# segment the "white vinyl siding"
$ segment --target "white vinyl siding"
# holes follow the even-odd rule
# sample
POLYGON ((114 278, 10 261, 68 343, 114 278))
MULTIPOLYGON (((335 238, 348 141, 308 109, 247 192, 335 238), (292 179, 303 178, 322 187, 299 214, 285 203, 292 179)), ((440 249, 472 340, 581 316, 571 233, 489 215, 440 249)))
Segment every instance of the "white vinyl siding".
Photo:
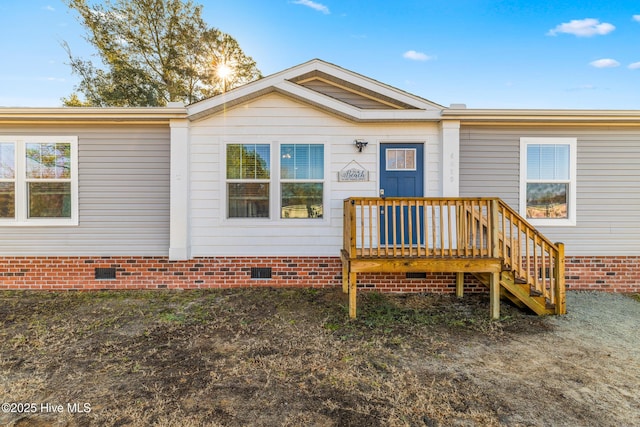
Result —
POLYGON ((169 126, 130 125, 120 124, 116 126, 103 125, 49 126, 23 128, 18 126, 4 127, 0 130, 4 135, 78 135, 78 226, 70 227, 45 226, 31 227, 0 227, 0 255, 7 256, 164 256, 168 254, 169 236, 169 126))
POLYGON ((563 137, 576 139, 576 226, 560 227, 537 226, 539 230, 553 241, 565 243, 566 255, 606 255, 611 256, 640 255, 640 220, 638 214, 640 210, 640 127, 619 127, 577 126, 565 127, 557 126, 463 126, 461 130, 461 196, 499 196, 515 209, 519 206, 520 137, 563 137))
POLYGON ((191 228, 192 256, 339 256, 342 245, 343 199, 353 196, 378 196, 379 141, 425 142, 425 196, 440 196, 441 154, 438 124, 399 123, 395 124, 355 123, 276 93, 272 93, 206 118, 191 123, 191 228), (272 169, 272 218, 239 219, 226 219, 226 183, 225 166, 226 144, 247 143, 271 144, 272 169), (323 209, 322 218, 287 219, 279 217, 279 178, 273 177, 280 169, 275 159, 280 156, 280 147, 287 144, 320 144, 324 146, 323 209), (338 173, 354 159, 369 172, 369 182, 338 182, 338 173), (370 142, 361 154, 354 145, 355 138, 370 142))

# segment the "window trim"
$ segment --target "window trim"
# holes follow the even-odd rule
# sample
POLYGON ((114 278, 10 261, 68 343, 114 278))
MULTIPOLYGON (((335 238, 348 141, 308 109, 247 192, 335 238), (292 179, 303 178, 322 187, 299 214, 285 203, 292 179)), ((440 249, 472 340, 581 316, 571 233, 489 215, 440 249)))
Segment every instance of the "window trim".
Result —
MULTIPOLYGON (((220 167, 218 171, 221 208, 218 221, 222 224, 227 224, 235 226, 260 227, 270 224, 274 226, 286 225, 291 226, 305 226, 309 224, 328 224, 332 221, 328 209, 330 209, 330 199, 331 145, 325 140, 301 138, 277 140, 260 138, 229 138, 222 141, 220 153, 220 167), (269 181, 270 187, 269 198, 270 196, 269 217, 237 218, 228 216, 228 194, 227 183, 228 183, 226 166, 227 162, 227 146, 236 144, 269 144, 271 160, 270 164, 271 172, 269 181), (315 182, 323 182, 323 216, 319 218, 281 218, 281 174, 280 154, 281 146, 291 144, 315 144, 322 145, 324 154, 323 180, 311 180, 315 182)), ((300 179, 294 182, 301 182, 300 179)))
POLYGON ((524 217, 531 225, 540 226, 576 226, 577 178, 577 138, 573 137, 520 137, 520 180, 519 209, 520 215, 524 217), (527 218, 526 213, 526 205, 527 183, 529 182, 527 178, 527 147, 530 145, 569 145, 569 185, 567 201, 568 205, 567 212, 567 218, 527 218))
MULTIPOLYGON (((59 135, 42 136, 20 135, 0 136, 0 143, 14 143, 15 179, 15 218, 0 218, 0 226, 79 226, 79 209, 78 178, 79 174, 78 167, 78 136, 59 135), (26 147, 27 143, 68 143, 71 147, 71 177, 60 182, 70 182, 71 192, 71 218, 28 218, 28 211, 27 188, 28 182, 34 182, 26 177, 26 147)), ((45 182, 56 182, 53 180, 45 182)))
POLYGON ((273 169, 274 165, 273 154, 273 145, 268 142, 248 142, 244 140, 243 141, 227 142, 224 145, 222 166, 221 171, 223 179, 224 215, 225 221, 245 221, 249 220, 262 221, 268 221, 272 219, 273 180, 274 176, 273 169), (265 145, 269 147, 269 178, 255 178, 251 179, 235 178, 228 178, 228 171, 227 167, 229 147, 235 145, 265 145), (265 183, 269 185, 268 198, 269 196, 269 212, 267 217, 234 217, 230 216, 229 190, 229 185, 235 183, 265 183))
POLYGON ((326 196, 326 164, 326 144, 313 142, 288 142, 278 144, 278 177, 277 175, 278 196, 277 205, 278 219, 288 222, 292 220, 299 221, 319 221, 323 220, 325 216, 326 196), (308 183, 313 184, 322 184, 322 210, 323 214, 321 217, 311 218, 282 217, 283 206, 282 205, 282 185, 287 183, 300 184, 308 183), (323 163, 322 174, 322 178, 282 178, 282 162, 281 158, 282 154, 282 147, 285 145, 305 145, 309 146, 314 145, 322 146, 323 163))

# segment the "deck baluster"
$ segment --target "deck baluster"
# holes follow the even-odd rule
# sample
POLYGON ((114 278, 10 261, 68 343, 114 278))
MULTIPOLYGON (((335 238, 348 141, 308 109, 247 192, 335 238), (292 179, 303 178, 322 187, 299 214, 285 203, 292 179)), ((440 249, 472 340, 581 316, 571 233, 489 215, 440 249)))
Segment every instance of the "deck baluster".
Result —
MULTIPOLYGON (((497 198, 349 198, 344 202, 343 271, 343 289, 354 293, 357 274, 363 272, 456 272, 456 290, 460 291, 463 273, 473 273, 484 283, 494 283, 492 295, 497 295, 497 286, 504 290, 503 294, 520 300, 538 313, 551 311, 560 314, 565 313, 564 246, 550 242, 515 211, 497 198)), ((492 301, 492 316, 496 316, 496 301, 492 301)))

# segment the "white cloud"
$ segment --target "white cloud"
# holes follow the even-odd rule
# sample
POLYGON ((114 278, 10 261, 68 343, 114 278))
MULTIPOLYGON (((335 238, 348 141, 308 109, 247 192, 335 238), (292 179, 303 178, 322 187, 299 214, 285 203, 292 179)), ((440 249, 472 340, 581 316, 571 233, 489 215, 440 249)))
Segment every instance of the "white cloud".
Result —
POLYGON ((53 12, 56 10, 50 5, 48 5, 44 7, 41 9, 53 12))
POLYGON ((639 22, 640 22, 640 15, 633 15, 632 18, 634 21, 639 22))
POLYGON ((433 57, 429 56, 424 53, 415 51, 416 50, 409 50, 402 55, 406 59, 418 61, 427 61, 433 59, 433 57))
POLYGON ((628 67, 630 69, 640 69, 640 62, 636 62, 629 64, 628 67))
POLYGON ((330 11, 328 7, 322 4, 314 2, 315 1, 309 0, 295 0, 292 4, 297 4, 309 7, 324 14, 330 14, 330 11))
POLYGON ((590 37, 596 35, 605 35, 615 30, 615 26, 609 23, 600 23, 598 19, 587 18, 582 20, 572 20, 569 22, 560 24, 546 34, 549 35, 554 36, 560 33, 572 34, 578 37, 590 37))
POLYGON ((596 60, 591 62, 590 65, 596 68, 612 68, 620 66, 619 62, 613 59, 607 58, 602 59, 596 60))

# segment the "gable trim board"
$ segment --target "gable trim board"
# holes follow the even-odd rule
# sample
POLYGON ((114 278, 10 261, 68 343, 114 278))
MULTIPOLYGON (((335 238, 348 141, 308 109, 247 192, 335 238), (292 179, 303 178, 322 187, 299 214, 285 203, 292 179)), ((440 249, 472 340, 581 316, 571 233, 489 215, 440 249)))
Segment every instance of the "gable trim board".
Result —
MULTIPOLYGON (((270 286, 339 286, 339 253, 342 242, 342 199, 354 196, 378 197, 380 174, 379 150, 382 143, 421 143, 424 147, 424 197, 500 197, 515 208, 520 207, 522 138, 574 138, 576 150, 575 226, 542 227, 542 232, 567 246, 567 282, 573 289, 640 290, 636 269, 640 258, 640 220, 636 214, 640 209, 640 111, 554 110, 512 110, 448 108, 332 64, 316 59, 192 105, 161 108, 0 108, 0 136, 72 136, 78 138, 78 225, 69 227, 0 227, 0 287, 11 288, 65 287, 63 276, 75 287, 214 287, 253 283, 226 277, 232 264, 241 277, 253 266, 272 265, 278 279, 259 283, 270 286), (227 219, 226 147, 230 144, 268 144, 270 151, 269 218, 227 219), (324 145, 323 218, 282 218, 280 207, 287 180, 282 180, 282 147, 292 144, 320 144, 324 145), (368 172, 368 180, 340 181, 339 172, 354 160, 368 172), (118 269, 118 279, 113 282, 95 281, 92 267, 98 264, 118 269), (355 139, 369 143, 360 153, 354 145, 355 139), (212 274, 194 275, 193 268, 212 274)), ((385 290, 454 290, 456 280, 449 275, 430 275, 425 279, 373 275, 362 278, 365 285, 385 290)))
POLYGON ((316 59, 264 78, 227 92, 221 95, 199 102, 188 107, 188 114, 191 119, 195 120, 251 100, 271 92, 276 91, 320 108, 354 120, 439 120, 442 106, 329 63, 316 59), (339 101, 332 97, 305 87, 298 83, 294 83, 295 79, 311 73, 321 73, 332 77, 336 82, 343 81, 345 84, 336 83, 340 86, 355 88, 361 88, 361 92, 373 97, 371 93, 379 94, 379 99, 384 102, 395 100, 398 105, 406 105, 410 110, 392 107, 388 110, 364 110, 339 101))

